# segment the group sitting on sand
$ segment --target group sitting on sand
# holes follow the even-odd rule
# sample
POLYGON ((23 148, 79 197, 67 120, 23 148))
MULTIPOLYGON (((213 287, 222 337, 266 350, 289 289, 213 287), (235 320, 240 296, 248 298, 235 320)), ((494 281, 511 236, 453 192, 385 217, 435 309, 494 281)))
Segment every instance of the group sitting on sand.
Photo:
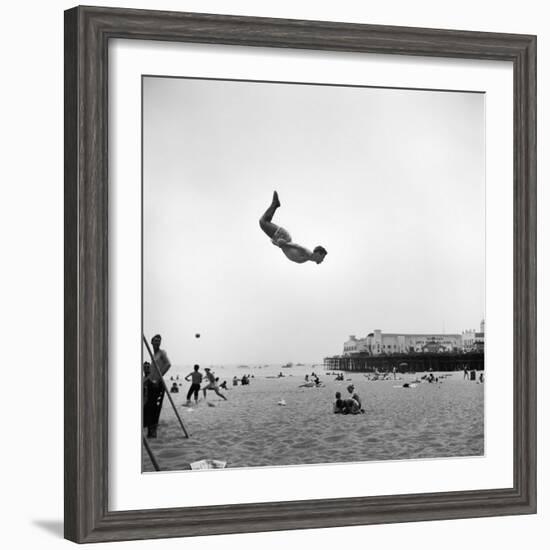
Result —
POLYGON ((341 393, 337 391, 335 395, 336 399, 333 408, 333 412, 336 414, 362 414, 365 412, 362 406, 361 400, 359 396, 355 391, 353 384, 350 384, 347 388, 350 398, 346 399, 342 399, 341 393))
POLYGON ((304 387, 310 388, 313 387, 322 387, 322 384, 318 376, 314 373, 312 373, 311 381, 308 374, 305 375, 305 383, 297 387, 301 388, 304 387))

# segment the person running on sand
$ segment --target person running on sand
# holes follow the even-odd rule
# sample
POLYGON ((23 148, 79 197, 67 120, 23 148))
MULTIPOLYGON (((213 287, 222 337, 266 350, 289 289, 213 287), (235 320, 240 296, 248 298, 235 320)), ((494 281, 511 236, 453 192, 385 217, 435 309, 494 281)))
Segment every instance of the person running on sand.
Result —
POLYGON ((259 223, 261 228, 271 240, 274 245, 280 248, 288 259, 296 263, 304 263, 308 261, 312 261, 318 264, 322 263, 328 252, 322 246, 318 246, 314 248, 313 252, 302 246, 292 242, 291 236, 287 230, 273 223, 272 219, 277 209, 281 205, 276 190, 273 194, 272 203, 260 219, 259 223))
POLYGON ((219 392, 219 387, 217 383, 214 375, 208 367, 205 367, 205 375, 207 379, 208 383, 203 389, 203 395, 206 400, 206 394, 207 390, 211 390, 215 392, 218 396, 225 400, 228 400, 224 395, 219 392))
POLYGON ((203 378, 202 374, 199 371, 199 364, 194 364, 194 370, 185 377, 186 382, 191 378, 191 385, 187 394, 187 400, 186 404, 188 407, 191 403, 191 396, 194 396, 195 403, 198 403, 199 392, 201 383, 203 378))

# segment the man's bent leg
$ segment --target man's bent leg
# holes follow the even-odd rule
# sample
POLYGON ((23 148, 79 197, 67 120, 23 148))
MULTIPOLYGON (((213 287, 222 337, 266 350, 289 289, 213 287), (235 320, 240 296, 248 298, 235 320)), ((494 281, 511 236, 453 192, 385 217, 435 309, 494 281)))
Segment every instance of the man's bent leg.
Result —
POLYGON ((216 394, 225 400, 227 400, 227 398, 216 389, 215 392, 216 394))
POLYGON ((272 223, 272 219, 277 209, 280 205, 280 203, 277 192, 274 191, 272 202, 268 209, 265 212, 260 219, 260 226, 265 233, 272 239, 278 228, 276 224, 272 223))

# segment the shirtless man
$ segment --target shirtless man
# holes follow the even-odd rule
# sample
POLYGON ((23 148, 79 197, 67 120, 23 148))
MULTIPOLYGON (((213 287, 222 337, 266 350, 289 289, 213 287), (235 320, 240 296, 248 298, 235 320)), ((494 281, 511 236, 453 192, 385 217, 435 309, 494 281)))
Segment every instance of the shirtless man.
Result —
POLYGON ((223 394, 219 392, 219 387, 216 378, 209 368, 205 366, 205 376, 208 382, 208 383, 203 389, 203 395, 206 400, 206 391, 210 390, 214 391, 218 396, 225 400, 228 400, 223 394))
POLYGON ((293 243, 290 235, 287 230, 273 223, 272 220, 276 210, 280 207, 280 203, 277 192, 274 190, 272 203, 260 219, 259 223, 261 228, 270 238, 272 243, 280 248, 288 259, 297 263, 304 263, 308 261, 312 261, 319 264, 324 260, 327 252, 322 246, 317 246, 312 252, 303 246, 293 243))
POLYGON ((194 366, 194 370, 185 377, 186 382, 191 378, 192 383, 190 387, 187 395, 187 399, 186 406, 190 406, 191 402, 191 398, 193 395, 196 405, 198 401, 200 387, 203 377, 199 370, 199 365, 195 364, 194 366))
POLYGON ((157 334, 152 338, 151 342, 154 354, 154 361, 158 369, 148 363, 144 364, 144 373, 147 372, 145 379, 147 398, 144 404, 143 419, 144 427, 147 427, 147 438, 156 438, 159 419, 162 407, 164 395, 164 384, 161 379, 172 366, 165 351, 160 348, 161 342, 161 336, 157 334))

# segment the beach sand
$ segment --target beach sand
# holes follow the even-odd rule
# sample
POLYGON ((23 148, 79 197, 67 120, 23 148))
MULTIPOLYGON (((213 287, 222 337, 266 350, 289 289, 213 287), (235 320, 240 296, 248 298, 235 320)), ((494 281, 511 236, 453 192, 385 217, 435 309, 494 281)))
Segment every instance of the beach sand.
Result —
MULTIPOLYGON (((189 384, 181 379, 180 393, 172 395, 191 438, 184 439, 173 410, 165 397, 157 439, 148 440, 162 470, 181 470, 189 468, 189 463, 203 459, 225 460, 228 468, 448 457, 477 456, 484 454, 484 384, 463 379, 463 373, 453 373, 438 384, 421 383, 414 388, 395 387, 416 379, 415 375, 403 375, 402 380, 370 381, 361 373, 344 373, 345 382, 336 382, 333 376, 315 369, 325 387, 317 388, 300 388, 308 368, 285 369, 285 378, 269 378, 267 369, 242 370, 238 374, 254 374, 250 385, 233 387, 229 376, 218 368, 215 373, 228 381, 227 402, 210 392, 196 407, 183 407, 189 384), (365 415, 339 415, 332 412, 335 391, 340 391, 347 398, 346 388, 351 382, 362 399, 365 415), (286 402, 286 407, 276 404, 282 399, 286 402)), ((154 471, 148 457, 143 453, 143 471, 154 471)))

